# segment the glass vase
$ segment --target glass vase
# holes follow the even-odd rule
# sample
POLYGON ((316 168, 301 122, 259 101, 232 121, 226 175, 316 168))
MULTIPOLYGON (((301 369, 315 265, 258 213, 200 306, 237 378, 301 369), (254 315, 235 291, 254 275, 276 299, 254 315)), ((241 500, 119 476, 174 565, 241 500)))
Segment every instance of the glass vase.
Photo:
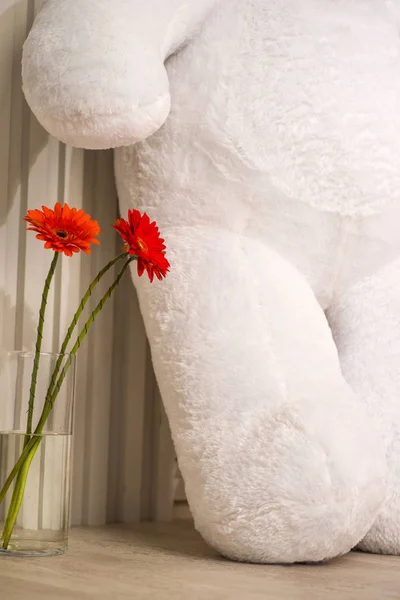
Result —
MULTIPOLYGON (((32 432, 34 431, 43 413, 46 395, 53 371, 59 358, 61 362, 61 368, 70 363, 63 382, 40 435, 34 436, 38 441, 38 447, 29 469, 22 501, 16 522, 9 543, 5 549, 4 539, 0 539, 0 555, 40 556, 62 554, 67 550, 70 513, 70 506, 72 431, 75 383, 75 356, 50 353, 41 353, 40 358, 33 412, 32 432)), ((30 352, 11 352, 0 355, 0 491, 23 450, 27 421, 34 353, 30 352)), ((3 531, 5 520, 7 516, 16 480, 15 478, 0 506, 0 535, 3 531)))

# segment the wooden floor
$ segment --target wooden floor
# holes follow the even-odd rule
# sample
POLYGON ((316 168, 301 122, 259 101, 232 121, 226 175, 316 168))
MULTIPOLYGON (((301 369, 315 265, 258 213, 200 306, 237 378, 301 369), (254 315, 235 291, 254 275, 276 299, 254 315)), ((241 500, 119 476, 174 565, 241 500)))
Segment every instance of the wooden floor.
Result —
POLYGON ((72 530, 70 548, 66 556, 37 559, 15 559, 0 557, 0 600, 7 600, 110 600, 141 599, 164 600, 222 600, 227 599, 256 600, 371 600, 400 599, 400 558, 376 556, 354 553, 326 565, 314 566, 272 566, 239 564, 227 561, 215 554, 194 531, 190 521, 183 520, 164 525, 143 524, 134 529, 112 526, 104 528, 72 530))

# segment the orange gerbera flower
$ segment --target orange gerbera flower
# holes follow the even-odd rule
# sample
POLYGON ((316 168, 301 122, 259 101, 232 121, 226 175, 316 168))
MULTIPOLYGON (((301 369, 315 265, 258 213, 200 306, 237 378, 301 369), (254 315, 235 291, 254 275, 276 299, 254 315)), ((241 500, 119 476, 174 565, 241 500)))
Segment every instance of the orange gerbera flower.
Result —
POLYGON ((128 221, 122 218, 118 219, 113 226, 121 236, 125 242, 123 249, 132 255, 137 257, 137 269, 139 277, 146 271, 152 283, 154 275, 160 280, 165 277, 171 266, 165 256, 165 251, 166 247, 163 240, 160 236, 159 230, 155 221, 151 222, 146 212, 142 215, 138 210, 134 209, 128 211, 128 221))
POLYGON ((100 232, 100 228, 96 220, 91 220, 90 215, 86 214, 82 209, 70 208, 67 203, 62 206, 57 202, 52 210, 42 205, 42 209, 29 210, 27 214, 24 218, 31 226, 26 229, 37 232, 36 238, 45 242, 45 248, 53 250, 57 252, 62 252, 67 256, 71 256, 81 250, 86 253, 91 253, 90 244, 99 244, 99 241, 95 238, 100 232))

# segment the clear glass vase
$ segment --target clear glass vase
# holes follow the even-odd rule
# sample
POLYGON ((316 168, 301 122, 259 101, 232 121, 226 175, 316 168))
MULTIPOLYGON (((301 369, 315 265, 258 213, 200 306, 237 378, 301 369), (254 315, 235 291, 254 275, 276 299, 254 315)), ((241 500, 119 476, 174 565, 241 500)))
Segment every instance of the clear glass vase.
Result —
MULTIPOLYGON (((34 437, 38 440, 38 447, 29 468, 24 494, 13 532, 6 548, 3 539, 0 540, 0 555, 36 556, 62 554, 67 550, 70 512, 71 450, 75 381, 75 356, 49 353, 41 353, 38 372, 33 414, 33 432, 42 415, 47 392, 53 371, 59 356, 61 361, 61 370, 68 362, 69 366, 66 375, 41 434, 34 437)), ((23 450, 27 422, 32 370, 34 362, 34 354, 30 352, 11 352, 0 355, 0 491, 23 450)), ((0 536, 3 531, 16 480, 14 479, 0 507, 0 536)))

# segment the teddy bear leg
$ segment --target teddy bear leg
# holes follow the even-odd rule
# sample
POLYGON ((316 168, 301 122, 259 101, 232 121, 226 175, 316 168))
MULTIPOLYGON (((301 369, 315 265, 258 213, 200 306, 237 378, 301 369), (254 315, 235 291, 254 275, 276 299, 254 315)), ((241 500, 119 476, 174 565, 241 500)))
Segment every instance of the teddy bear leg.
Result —
POLYGON ((367 532, 375 519, 384 497, 385 461, 381 443, 363 407, 342 377, 336 350, 326 318, 305 278, 291 265, 260 241, 215 228, 181 226, 164 231, 172 271, 164 281, 153 284, 134 275, 152 354, 156 376, 169 419, 179 462, 196 527, 207 541, 222 554, 236 560, 271 563, 278 562, 321 561, 349 551, 367 532))
POLYGON ((379 427, 385 447, 389 471, 387 485, 387 498, 377 519, 369 532, 359 545, 359 549, 375 553, 400 554, 400 258, 374 275, 362 281, 341 298, 330 310, 328 316, 339 351, 341 364, 344 376, 354 391, 364 403, 379 427))

